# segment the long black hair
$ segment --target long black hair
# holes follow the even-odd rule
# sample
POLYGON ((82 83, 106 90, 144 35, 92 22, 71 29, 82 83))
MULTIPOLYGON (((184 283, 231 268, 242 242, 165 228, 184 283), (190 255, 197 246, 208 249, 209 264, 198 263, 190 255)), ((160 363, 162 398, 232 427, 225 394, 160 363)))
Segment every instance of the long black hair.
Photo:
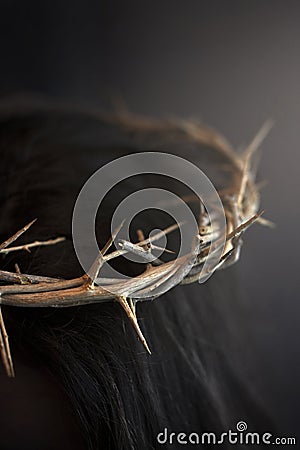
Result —
MULTIPOLYGON (((3 307, 18 376, 18 359, 23 364, 43 371, 66 396, 61 398, 71 406, 67 414, 73 417, 84 443, 78 438, 78 447, 93 449, 151 449, 163 446, 157 439, 158 433, 197 433, 210 432, 221 433, 235 428, 237 422, 243 419, 253 431, 265 430, 269 424, 255 390, 240 359, 243 349, 248 346, 247 321, 238 295, 235 268, 215 273, 207 283, 176 287, 156 300, 139 304, 137 312, 142 329, 152 350, 152 356, 148 355, 138 340, 119 304, 114 302, 67 308, 29 308, 3 307)), ((34 218, 39 219, 20 242, 27 242, 65 236, 67 241, 56 246, 36 248, 30 253, 14 253, 1 258, 1 269, 11 270, 17 262, 22 272, 67 278, 83 275, 72 245, 71 226, 72 212, 76 198, 83 184, 93 172, 107 162, 122 155, 143 150, 156 150, 163 143, 166 150, 175 151, 162 132, 159 141, 141 133, 138 139, 115 124, 86 114, 39 109, 31 112, 6 115, 2 112, 0 127, 1 177, 0 239, 4 240, 15 231, 34 218)), ((104 244, 108 238, 110 214, 116 200, 114 195, 99 215, 97 228, 99 244, 104 244)), ((199 145, 181 142, 176 151, 184 153, 192 160, 200 150, 199 145)), ((163 219, 152 214, 141 222, 145 230, 153 225, 163 228, 157 221, 163 219)), ((145 178, 133 181, 126 192, 142 187, 149 181, 145 178)), ((142 269, 124 262, 119 263, 130 275, 142 269)), ((182 448, 173 435, 172 442, 166 442, 165 447, 182 448)), ((34 438, 30 445, 23 442, 23 448, 34 448, 34 438)), ((59 448, 45 441, 43 448, 59 448)), ((190 443, 184 447, 195 447, 190 443)))

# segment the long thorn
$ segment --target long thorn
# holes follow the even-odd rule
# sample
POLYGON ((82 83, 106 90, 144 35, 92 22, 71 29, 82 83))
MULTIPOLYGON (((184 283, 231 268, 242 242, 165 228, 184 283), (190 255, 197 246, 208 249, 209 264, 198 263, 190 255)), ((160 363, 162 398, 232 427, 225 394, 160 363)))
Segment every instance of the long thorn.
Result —
POLYGON ((37 241, 30 243, 18 246, 0 249, 0 253, 4 253, 6 254, 12 252, 24 250, 30 252, 30 248, 38 247, 43 246, 48 246, 57 244, 61 242, 65 241, 66 237, 57 237, 59 238, 52 239, 45 241, 37 241))
POLYGON ((115 298, 120 304, 124 310, 126 314, 134 328, 138 336, 146 350, 150 355, 152 353, 151 352, 146 340, 139 326, 137 319, 132 310, 127 302, 126 297, 124 296, 119 296, 115 298))
POLYGON ((0 343, 2 360, 6 370, 6 372, 8 376, 13 378, 15 376, 13 364, 10 349, 8 337, 2 313, 1 306, 0 304, 0 343))
POLYGON ((37 219, 35 219, 30 222, 8 239, 1 244, 0 245, 0 250, 4 249, 5 248, 17 239, 24 233, 35 223, 37 219))
POLYGON ((92 289, 94 288, 95 280, 96 279, 99 272, 105 261, 104 256, 105 254, 111 246, 114 240, 121 229, 125 221, 124 219, 119 226, 117 228, 112 234, 112 235, 108 240, 102 249, 99 253, 90 270, 89 271, 88 276, 88 280, 86 284, 87 288, 91 288, 92 289))
POLYGON ((247 182, 251 176, 250 173, 251 161, 254 154, 260 146, 263 141, 273 126, 273 122, 270 120, 263 125, 250 144, 247 148, 244 154, 243 160, 241 161, 243 165, 240 186, 238 196, 238 204, 240 208, 244 198, 247 182))

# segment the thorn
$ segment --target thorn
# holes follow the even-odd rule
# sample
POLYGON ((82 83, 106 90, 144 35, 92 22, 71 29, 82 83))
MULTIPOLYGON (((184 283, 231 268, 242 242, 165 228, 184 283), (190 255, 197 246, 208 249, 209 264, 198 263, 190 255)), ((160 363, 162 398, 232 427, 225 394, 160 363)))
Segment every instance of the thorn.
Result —
POLYGON ((125 221, 125 218, 121 223, 112 234, 112 235, 108 240, 104 247, 102 248, 101 252, 103 256, 105 255, 107 251, 111 246, 119 232, 123 226, 125 221))
MULTIPOLYGON (((137 235, 139 242, 145 241, 145 236, 142 230, 140 229, 137 230, 137 235)), ((150 242, 148 243, 143 245, 142 248, 145 248, 143 249, 147 250, 151 249, 151 245, 150 242)), ((146 266, 146 271, 149 271, 153 267, 151 262, 148 262, 146 266)))
POLYGON ((256 221, 258 221, 261 217, 261 215, 265 212, 262 210, 254 215, 249 219, 241 224, 230 232, 226 237, 226 241, 236 237, 239 233, 243 232, 256 221))
POLYGON ((154 250, 157 250, 165 252, 171 254, 175 254, 175 252, 170 250, 166 248, 161 247, 154 245, 150 242, 150 248, 154 250))
POLYGON ((270 119, 269 118, 262 126, 254 137, 253 139, 244 152, 244 156, 245 160, 249 155, 251 159, 251 157, 258 149, 269 133, 272 128, 274 124, 274 122, 270 119))
POLYGON ((248 179, 249 179, 250 173, 251 160, 254 154, 260 146, 263 141, 273 126, 273 122, 270 120, 263 125, 245 151, 243 156, 241 160, 242 166, 242 171, 239 191, 238 196, 238 204, 241 208, 243 200, 248 179))
POLYGON ((101 251, 100 251, 91 268, 89 271, 88 280, 86 284, 87 288, 90 289, 94 289, 95 279, 96 279, 99 272, 104 263, 104 259, 102 254, 101 251))
POLYGON ((117 296, 116 299, 120 304, 124 310, 126 314, 134 328, 138 336, 146 350, 150 355, 152 353, 151 352, 146 340, 140 328, 136 317, 132 310, 127 301, 126 296, 117 296))
POLYGON ((144 241, 145 239, 145 237, 143 231, 140 229, 139 229, 136 231, 139 242, 144 241))
POLYGON ((260 191, 264 188, 269 184, 268 180, 263 180, 261 181, 256 183, 256 187, 258 191, 260 191))
POLYGON ((130 298, 129 301, 129 305, 136 319, 136 301, 130 298))
POLYGON ((272 221, 263 217, 258 217, 257 220, 257 222, 264 226, 266 226, 270 228, 276 228, 276 224, 272 221))
POLYGON ((94 289, 95 279, 96 279, 99 272, 105 261, 104 256, 107 251, 111 246, 114 240, 121 229, 125 221, 125 218, 113 233, 111 237, 108 240, 100 252, 92 265, 91 269, 89 270, 89 274, 86 274, 87 280, 87 281, 86 285, 87 289, 94 289))
POLYGON ((11 354, 9 342, 8 335, 6 330, 4 321, 1 308, 1 304, 0 306, 0 349, 2 361, 4 365, 7 374, 9 378, 14 378, 15 376, 14 368, 11 354))
POLYGON ((5 248, 8 246, 17 239, 24 233, 35 223, 37 219, 34 219, 26 225, 21 229, 19 230, 13 235, 8 239, 1 244, 0 245, 0 250, 5 248))
POLYGON ((207 216, 206 212, 205 207, 201 199, 200 198, 199 206, 199 210, 198 227, 199 229, 206 224, 207 216))

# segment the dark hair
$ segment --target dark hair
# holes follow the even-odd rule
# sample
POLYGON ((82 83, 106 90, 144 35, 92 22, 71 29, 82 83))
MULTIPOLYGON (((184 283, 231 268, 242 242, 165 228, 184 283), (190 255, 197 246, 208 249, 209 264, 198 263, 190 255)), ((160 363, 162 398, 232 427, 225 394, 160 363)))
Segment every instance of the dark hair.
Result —
MULTIPOLYGON (((215 273, 205 285, 178 286, 156 300, 138 304, 137 312, 141 326, 152 350, 151 356, 144 351, 119 304, 114 302, 61 309, 3 307, 13 353, 27 364, 47 368, 51 376, 66 393, 89 449, 149 449, 159 447, 156 437, 165 427, 171 432, 224 432, 235 427, 238 420, 243 420, 256 432, 270 425, 242 362, 241 351, 248 345, 247 322, 237 291, 234 268, 215 273)), ((103 164, 121 155, 143 150, 147 140, 147 149, 157 150, 157 142, 152 142, 151 137, 141 140, 125 132, 119 127, 101 119, 78 113, 50 111, 40 111, 2 117, 0 126, 1 152, 1 212, 0 231, 2 241, 35 217, 39 219, 20 242, 66 236, 67 240, 57 246, 36 248, 30 253, 11 254, 1 258, 1 269, 13 270, 16 261, 23 272, 27 273, 69 278, 81 275, 82 271, 72 246, 71 231, 72 211, 76 197, 87 178, 103 164)), ((114 193, 112 199, 107 201, 107 215, 100 214, 97 225, 99 242, 103 245, 108 237, 109 210, 114 208, 114 193)), ((133 180, 129 189, 139 189, 146 180, 133 180)), ((123 262, 127 272, 134 273, 141 269, 123 262)), ((162 133, 161 140, 170 151, 174 151, 162 133)), ((199 146, 195 145, 190 155, 192 159, 199 146)), ((189 141, 182 151, 188 152, 191 145, 189 141)), ((149 227, 144 218, 143 227, 149 227)), ((170 448, 176 448, 175 442, 170 448)))

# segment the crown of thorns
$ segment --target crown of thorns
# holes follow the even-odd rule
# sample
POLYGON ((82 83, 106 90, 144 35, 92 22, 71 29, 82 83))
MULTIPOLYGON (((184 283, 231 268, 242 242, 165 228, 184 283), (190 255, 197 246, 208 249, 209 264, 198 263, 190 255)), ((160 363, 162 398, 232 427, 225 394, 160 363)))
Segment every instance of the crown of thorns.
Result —
MULTIPOLYGON (((138 242, 134 243, 123 240, 119 242, 120 249, 108 252, 121 227, 115 231, 99 254, 88 274, 83 274, 80 278, 70 279, 53 278, 22 273, 16 264, 16 272, 0 271, 0 342, 1 356, 7 375, 13 377, 14 371, 8 338, 1 310, 1 305, 32 307, 61 307, 74 306, 111 301, 117 301, 123 308, 146 350, 151 352, 139 326, 136 313, 136 302, 143 300, 152 299, 154 287, 163 286, 165 291, 178 284, 187 284, 199 281, 208 274, 202 270, 209 253, 220 248, 220 233, 212 229, 210 218, 201 204, 198 225, 198 234, 194 237, 191 252, 173 261, 152 265, 154 243, 163 233, 168 234, 175 230, 179 225, 173 225, 149 238, 145 238, 142 230, 137 230, 138 242), (130 280, 102 278, 101 285, 96 285, 94 281, 105 263, 127 253, 132 253, 140 256, 147 264, 143 273, 130 280)), ((254 154, 271 127, 270 123, 265 124, 242 154, 236 153, 222 135, 216 131, 193 121, 168 121, 164 122, 138 118, 127 114, 107 119, 131 131, 146 131, 152 133, 160 133, 165 131, 181 133, 183 137, 199 144, 206 145, 223 156, 230 171, 230 180, 227 185, 218 190, 224 209, 226 220, 226 236, 221 258, 212 271, 227 267, 236 262, 239 258, 243 234, 255 221, 265 225, 273 225, 269 221, 261 217, 262 211, 259 211, 259 186, 255 181, 255 170, 252 163, 254 154)), ((11 245, 35 223, 35 219, 17 232, 0 245, 0 253, 4 254, 25 250, 30 251, 32 247, 56 245, 65 240, 64 236, 45 241, 37 241, 18 246, 11 245)))

